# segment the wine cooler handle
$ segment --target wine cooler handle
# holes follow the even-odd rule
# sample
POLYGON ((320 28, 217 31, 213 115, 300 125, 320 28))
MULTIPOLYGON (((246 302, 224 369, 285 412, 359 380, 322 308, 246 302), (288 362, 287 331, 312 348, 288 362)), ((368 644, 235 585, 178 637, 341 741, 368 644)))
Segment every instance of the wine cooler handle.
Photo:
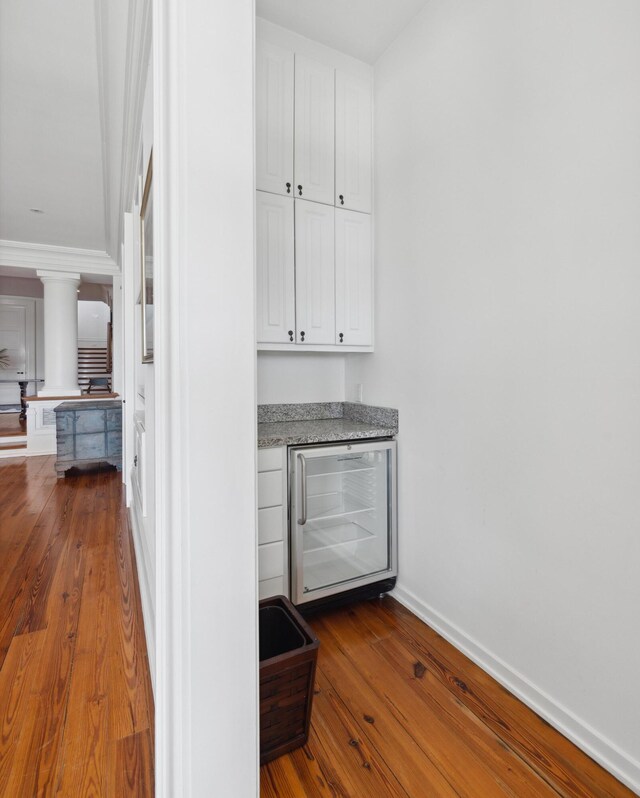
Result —
POLYGON ((306 470, 306 458, 299 452, 297 456, 300 464, 301 484, 301 516, 298 520, 298 524, 302 526, 306 524, 307 520, 307 503, 306 470))

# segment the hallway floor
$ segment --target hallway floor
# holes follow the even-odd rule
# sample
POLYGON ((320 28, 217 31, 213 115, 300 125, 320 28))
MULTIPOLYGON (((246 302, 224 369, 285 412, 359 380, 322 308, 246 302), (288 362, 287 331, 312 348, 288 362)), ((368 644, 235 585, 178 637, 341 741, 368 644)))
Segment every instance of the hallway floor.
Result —
POLYGON ((308 621, 320 640, 310 739, 306 746, 261 767, 261 798, 506 798, 633 798, 634 794, 420 620, 390 597, 311 616, 308 621))
POLYGON ((53 457, 0 459, 0 713, 0 796, 27 798, 34 796, 152 797, 153 793, 153 704, 132 545, 119 472, 104 470, 56 480, 53 457))

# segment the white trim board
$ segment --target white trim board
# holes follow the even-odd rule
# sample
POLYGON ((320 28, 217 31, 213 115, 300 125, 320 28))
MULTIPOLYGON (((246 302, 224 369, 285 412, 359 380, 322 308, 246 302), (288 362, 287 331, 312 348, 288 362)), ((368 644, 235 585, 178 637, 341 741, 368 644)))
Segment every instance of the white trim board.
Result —
POLYGON ((632 790, 640 795, 640 763, 634 759, 527 679, 498 657, 401 585, 398 585, 391 594, 394 598, 438 633, 556 729, 632 790))
POLYGON ((144 545, 138 515, 138 506, 134 489, 132 499, 128 514, 129 522, 135 553, 135 566, 137 573, 141 599, 144 630, 153 691, 155 696, 156 688, 156 663, 155 632, 155 618, 152 589, 148 574, 149 557, 144 545))
POLYGON ((96 250, 91 250, 32 243, 0 240, 0 265, 36 269, 44 269, 62 271, 77 271, 85 274, 118 275, 120 271, 115 261, 104 252, 96 250))
MULTIPOLYGON (((0 449, 0 459, 22 458, 25 457, 30 456, 26 449, 0 449)), ((19 439, 17 439, 19 443, 24 443, 19 439)))

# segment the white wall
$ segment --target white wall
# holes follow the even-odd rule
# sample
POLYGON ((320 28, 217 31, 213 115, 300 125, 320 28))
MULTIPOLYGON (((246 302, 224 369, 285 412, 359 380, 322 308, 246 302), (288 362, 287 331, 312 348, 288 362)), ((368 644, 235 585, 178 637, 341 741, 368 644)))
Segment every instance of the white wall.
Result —
POLYGON ((140 211, 143 187, 153 142, 153 83, 150 59, 142 71, 145 88, 139 122, 140 135, 135 159, 138 166, 128 200, 130 212, 126 213, 124 227, 122 303, 121 313, 123 336, 126 343, 123 361, 124 387, 124 426, 123 479, 126 485, 136 555, 149 660, 154 691, 157 683, 156 657, 157 631, 156 600, 156 558, 157 554, 156 495, 156 372, 154 363, 142 363, 142 324, 139 300, 141 288, 140 257, 140 211), (136 424, 142 431, 143 443, 137 453, 134 440, 136 424), (138 465, 134 468, 134 454, 138 465))
POLYGON ((106 347, 107 343, 107 326, 110 320, 110 308, 106 303, 98 301, 88 301, 80 300, 78 303, 78 345, 82 347, 106 347))
POLYGON ((253 71, 253 0, 163 0, 154 3, 154 160, 156 375, 156 453, 158 653, 156 779, 157 798, 216 796, 247 798, 258 795, 258 714, 256 474, 256 379, 254 266, 253 71))
POLYGON ((432 0, 376 64, 376 354, 347 358, 347 398, 363 382, 364 400, 400 408, 400 596, 502 678, 638 790, 640 786, 640 718, 638 608, 640 604, 640 272, 640 4, 631 0, 545 0, 519 4, 506 0, 432 0))
POLYGON ((295 403, 331 401, 343 401, 345 397, 345 356, 341 354, 323 353, 272 352, 259 352, 258 357, 257 379, 259 404, 276 403, 295 403))

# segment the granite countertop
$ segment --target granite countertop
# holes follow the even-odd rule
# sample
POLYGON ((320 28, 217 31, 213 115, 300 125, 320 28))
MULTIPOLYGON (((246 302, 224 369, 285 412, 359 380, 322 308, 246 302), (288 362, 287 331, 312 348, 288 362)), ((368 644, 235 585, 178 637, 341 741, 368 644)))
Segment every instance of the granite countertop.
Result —
POLYGON ((258 410, 258 448, 264 448, 291 445, 321 443, 395 436, 398 432, 398 410, 345 402, 319 403, 274 405, 259 405, 258 410))

